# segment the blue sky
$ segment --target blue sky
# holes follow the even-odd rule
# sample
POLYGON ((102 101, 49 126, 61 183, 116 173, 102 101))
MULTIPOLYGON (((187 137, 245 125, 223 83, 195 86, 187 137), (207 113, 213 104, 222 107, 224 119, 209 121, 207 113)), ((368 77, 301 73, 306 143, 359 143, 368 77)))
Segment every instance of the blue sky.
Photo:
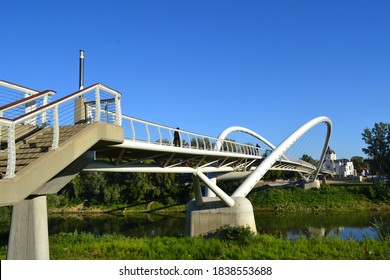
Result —
POLYGON ((39 90, 52 89, 58 91, 58 97, 74 92, 78 87, 79 49, 85 49, 85 86, 100 82, 123 93, 124 114, 216 137, 227 126, 238 125, 254 130, 276 145, 301 125, 313 118, 322 115, 330 117, 334 126, 331 145, 339 157, 365 156, 361 150, 365 145, 361 138, 364 128, 373 126, 375 122, 390 122, 390 1, 342 1, 275 1, 267 0, 249 1, 211 0, 207 1, 153 0, 34 1, 4 0, 1 7, 0 79, 30 87, 39 90))

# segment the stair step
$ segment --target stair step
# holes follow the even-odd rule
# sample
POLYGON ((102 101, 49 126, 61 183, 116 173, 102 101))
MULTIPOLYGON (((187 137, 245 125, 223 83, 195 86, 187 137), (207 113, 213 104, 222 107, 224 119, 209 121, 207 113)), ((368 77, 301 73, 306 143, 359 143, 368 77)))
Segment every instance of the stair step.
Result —
MULTIPOLYGON (((16 144, 16 161, 15 172, 17 172, 26 166, 34 161, 47 152, 51 150, 53 139, 53 127, 48 127, 43 129, 39 129, 30 127, 28 129, 29 132, 36 132, 32 134, 30 133, 27 138, 24 139, 16 144)), ((78 125, 64 126, 60 127, 59 130, 60 137, 59 138, 59 143, 62 143, 80 131, 88 125, 86 124, 76 124, 78 125)), ((0 174, 5 174, 6 172, 8 159, 8 154, 6 149, 0 151, 0 174)), ((18 129, 22 131, 22 128, 18 129)), ((6 143, 4 146, 6 147, 6 143)))
POLYGON ((25 154, 32 153, 32 154, 37 153, 46 152, 48 148, 50 149, 51 147, 50 145, 50 147, 43 147, 27 148, 21 148, 17 149, 16 154, 17 156, 21 154, 25 154))
POLYGON ((19 147, 18 146, 18 150, 29 149, 39 148, 50 147, 52 146, 52 142, 36 142, 32 143, 24 144, 19 147))

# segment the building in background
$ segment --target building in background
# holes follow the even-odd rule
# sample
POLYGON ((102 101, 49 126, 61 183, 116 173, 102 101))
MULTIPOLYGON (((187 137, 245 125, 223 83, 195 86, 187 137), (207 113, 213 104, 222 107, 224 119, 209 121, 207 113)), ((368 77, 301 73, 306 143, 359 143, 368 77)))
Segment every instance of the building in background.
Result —
POLYGON ((328 172, 335 177, 342 177, 357 176, 356 171, 354 168, 353 162, 351 160, 347 159, 337 159, 336 153, 332 150, 333 149, 328 148, 322 167, 321 166, 322 171, 326 171, 328 172))

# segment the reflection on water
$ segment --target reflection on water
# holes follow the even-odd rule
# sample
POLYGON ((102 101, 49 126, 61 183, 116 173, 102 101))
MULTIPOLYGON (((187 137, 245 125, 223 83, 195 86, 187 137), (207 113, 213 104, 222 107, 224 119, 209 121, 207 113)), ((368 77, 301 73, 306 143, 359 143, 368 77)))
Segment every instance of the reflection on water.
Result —
POLYGON ((259 233, 264 233, 278 235, 287 239, 293 239, 301 237, 323 236, 338 237, 345 239, 351 238, 356 240, 360 240, 365 237, 378 238, 377 234, 371 227, 373 222, 381 217, 386 223, 390 223, 390 213, 386 212, 333 212, 327 213, 304 214, 300 213, 288 214, 262 213, 256 216, 256 224, 259 233))
MULTIPOLYGON (((385 223, 390 223, 390 212, 338 212, 309 214, 303 213, 290 213, 256 212, 255 217, 258 233, 276 235, 286 239, 293 239, 302 237, 321 236, 333 236, 345 239, 352 238, 356 240, 360 240, 365 237, 379 238, 371 226, 373 222, 381 217, 385 223)), ((150 237, 157 236, 183 236, 185 233, 185 214, 169 215, 145 214, 134 214, 126 216, 118 215, 51 215, 49 218, 49 234, 55 234, 61 232, 89 232, 97 235, 118 233, 127 236, 141 237, 146 236, 150 237)))
POLYGON ((102 215, 86 215, 68 214, 66 215, 53 215, 49 216, 49 234, 55 234, 61 232, 89 232, 96 235, 111 234, 119 234, 127 236, 141 237, 146 236, 180 236, 185 234, 185 215, 167 215, 147 214, 115 215, 110 215, 106 214, 102 215))

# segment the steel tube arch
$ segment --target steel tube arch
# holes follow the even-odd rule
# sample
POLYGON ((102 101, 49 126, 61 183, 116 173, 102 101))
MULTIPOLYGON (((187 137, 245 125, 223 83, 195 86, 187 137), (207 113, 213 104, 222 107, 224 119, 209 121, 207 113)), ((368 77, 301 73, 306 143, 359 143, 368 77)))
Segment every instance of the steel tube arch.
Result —
POLYGON ((330 119, 328 118, 326 122, 327 124, 327 134, 326 139, 324 143, 323 150, 319 161, 317 167, 316 171, 313 177, 313 179, 314 181, 317 177, 320 171, 320 169, 322 165, 326 155, 327 150, 329 146, 332 130, 332 123, 330 119))
POLYGON ((299 128, 287 138, 269 155, 263 161, 247 178, 237 189, 231 196, 241 196, 245 197, 252 189, 257 183, 272 166, 296 141, 312 128, 317 125, 324 122, 328 125, 327 137, 326 138, 320 163, 317 168, 316 177, 318 174, 318 170, 321 163, 323 159, 330 140, 331 133, 332 127, 332 122, 328 117, 324 116, 320 116, 311 120, 303 125, 299 128))
POLYGON ((231 126, 222 131, 218 137, 218 140, 216 144, 216 150, 220 150, 222 146, 223 142, 228 135, 233 132, 243 132, 253 136, 261 141, 273 149, 275 149, 275 146, 270 142, 266 139, 260 135, 253 131, 244 127, 238 126, 231 126))

